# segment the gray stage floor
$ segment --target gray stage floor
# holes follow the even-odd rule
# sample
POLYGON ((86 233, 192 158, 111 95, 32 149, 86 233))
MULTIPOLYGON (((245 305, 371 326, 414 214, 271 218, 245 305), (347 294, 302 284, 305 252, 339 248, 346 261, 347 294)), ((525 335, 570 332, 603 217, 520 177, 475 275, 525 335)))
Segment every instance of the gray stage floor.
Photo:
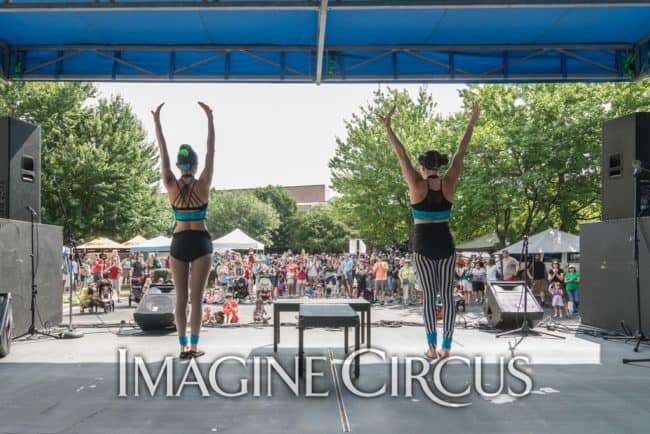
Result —
MULTIPOLYGON (((377 398, 356 397, 341 381, 342 333, 336 330, 311 330, 306 333, 307 355, 326 357, 314 365, 323 376, 314 380, 314 391, 328 393, 327 397, 304 397, 304 382, 299 382, 300 394, 297 398, 276 374, 271 377, 272 397, 267 396, 266 364, 261 366, 261 397, 253 396, 253 369, 228 361, 219 368, 217 376, 224 390, 236 391, 240 377, 249 379, 249 393, 236 399, 219 396, 207 383, 209 397, 200 396, 199 387, 188 385, 179 397, 165 397, 163 386, 152 398, 141 383, 141 397, 134 396, 133 364, 127 364, 127 397, 119 397, 118 347, 128 350, 129 360, 140 355, 155 376, 166 356, 175 355, 177 338, 173 335, 145 335, 132 328, 109 326, 130 317, 132 310, 121 307, 113 314, 100 316, 109 327, 85 328, 86 336, 76 340, 42 340, 14 342, 10 356, 0 360, 0 433, 201 433, 224 432, 253 433, 341 433, 347 427, 351 433, 418 432, 509 433, 646 433, 650 424, 650 365, 624 366, 619 358, 639 356, 627 344, 563 332, 566 340, 538 337, 526 338, 513 354, 527 356, 532 362, 527 370, 533 381, 533 393, 516 399, 505 392, 495 397, 482 396, 474 391, 465 398, 439 398, 448 402, 470 404, 463 408, 448 408, 432 401, 416 383, 411 397, 405 396, 404 365, 399 363, 398 397, 390 397, 390 391, 377 398), (339 380, 334 381, 332 365, 339 380)), ((212 362, 226 354, 247 358, 273 356, 271 327, 241 327, 237 328, 209 328, 202 332, 202 346, 207 352, 198 365, 207 381, 212 362)), ((454 354, 470 357, 482 356, 486 361, 483 383, 490 392, 500 381, 495 363, 500 357, 511 358, 514 338, 496 339, 493 332, 458 326, 455 336, 454 354)), ((373 346, 397 357, 420 356, 424 348, 422 327, 408 325, 400 327, 374 327, 373 346)), ((384 381, 390 386, 390 366, 369 354, 362 357, 361 376, 354 384, 364 391, 376 390, 384 381)), ((293 377, 293 360, 297 345, 297 329, 291 325, 282 327, 282 340, 276 359, 293 377)), ((458 362, 443 367, 441 380, 452 391, 463 390, 472 380, 472 370, 458 362)), ((373 310, 374 319, 388 321, 421 321, 416 308, 379 307, 373 310)), ((175 391, 189 367, 187 362, 173 361, 175 391)), ((96 315, 75 315, 76 323, 98 324, 96 315)), ((520 388, 522 384, 508 377, 506 383, 520 388)), ((639 355, 650 357, 648 346, 639 355)), ((293 321, 289 313, 282 321, 293 321)))

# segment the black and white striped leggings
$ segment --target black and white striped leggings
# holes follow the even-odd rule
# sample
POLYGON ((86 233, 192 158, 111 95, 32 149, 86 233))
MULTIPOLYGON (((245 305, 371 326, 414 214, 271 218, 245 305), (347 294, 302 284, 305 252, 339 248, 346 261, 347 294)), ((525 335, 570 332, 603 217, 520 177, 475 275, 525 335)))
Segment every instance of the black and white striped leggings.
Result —
POLYGON ((436 303, 438 291, 440 291, 443 305, 444 321, 442 348, 450 349, 454 330, 456 313, 453 293, 455 254, 441 259, 433 259, 417 253, 413 253, 417 279, 420 287, 423 291, 424 297, 424 308, 423 313, 427 336, 427 341, 430 346, 437 346, 436 317, 436 303))

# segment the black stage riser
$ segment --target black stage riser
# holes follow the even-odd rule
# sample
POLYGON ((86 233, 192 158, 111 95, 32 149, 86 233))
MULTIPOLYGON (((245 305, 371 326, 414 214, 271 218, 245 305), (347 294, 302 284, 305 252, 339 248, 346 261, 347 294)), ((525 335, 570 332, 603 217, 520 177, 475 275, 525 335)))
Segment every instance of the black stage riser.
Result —
POLYGON ((650 164, 650 113, 641 112, 632 114, 605 122, 603 126, 602 173, 602 206, 603 220, 630 218, 634 216, 634 202, 635 181, 638 198, 640 216, 650 216, 650 173, 642 172, 635 179, 634 175, 633 162, 639 159, 647 168, 650 164))
MULTIPOLYGON (((30 258, 31 244, 31 223, 17 220, 0 219, 0 293, 8 292, 12 294, 12 305, 15 329, 14 336, 21 335, 28 330, 31 319, 31 262, 30 258)), ((36 274, 36 282, 38 289, 37 302, 38 312, 36 319, 36 328, 42 328, 42 324, 38 320, 38 314, 44 323, 58 326, 62 320, 62 284, 61 280, 62 250, 62 228, 58 226, 37 224, 35 228, 35 251, 37 248, 37 256, 35 260, 36 274)))
MULTIPOLYGON (((638 322, 636 286, 633 255, 634 243, 633 218, 585 224, 581 225, 580 233, 581 253, 581 277, 580 294, 581 298, 580 311, 583 323, 611 330, 619 330, 621 321, 625 322, 630 329, 636 330, 638 322)), ((645 327, 650 328, 650 217, 641 217, 639 221, 639 254, 642 319, 645 327)))
MULTIPOLYGON (((516 328, 522 326, 524 319, 524 313, 523 282, 500 282, 488 282, 486 288, 486 298, 484 309, 490 326, 503 330, 516 328)), ((527 306, 527 315, 529 326, 534 327, 543 317, 544 311, 528 289, 527 306)))
MULTIPOLYGON (((41 178, 41 134, 40 127, 15 119, 7 117, 0 117, 0 218, 14 219, 27 221, 31 221, 31 215, 26 207, 30 206, 35 210, 40 213, 41 178)), ((38 214, 36 221, 40 221, 40 214, 38 214)))

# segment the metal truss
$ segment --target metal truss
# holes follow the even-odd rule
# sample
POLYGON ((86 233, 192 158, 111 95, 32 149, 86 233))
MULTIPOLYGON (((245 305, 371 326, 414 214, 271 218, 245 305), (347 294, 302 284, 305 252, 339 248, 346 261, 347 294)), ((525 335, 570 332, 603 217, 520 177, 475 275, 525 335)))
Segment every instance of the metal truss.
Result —
POLYGON ((590 45, 520 46, 324 46, 321 41, 315 46, 156 46, 107 46, 85 45, 59 46, 23 46, 3 47, 3 53, 10 53, 3 69, 5 78, 19 80, 164 81, 192 82, 197 81, 337 82, 403 81, 440 82, 577 81, 605 81, 630 80, 648 72, 648 40, 639 46, 622 44, 590 45), (237 66, 244 63, 250 68, 252 60, 263 73, 245 73, 237 66), (97 65, 104 65, 93 73, 84 72, 82 65, 101 60, 97 65), (626 69, 626 61, 630 53, 635 53, 636 59, 633 72, 626 69), (82 55, 84 61, 74 61, 82 55))
MULTIPOLYGON (((123 1, 115 0, 75 1, 56 0, 48 1, 0 0, 0 12, 21 11, 51 12, 62 11, 90 11, 113 10, 129 11, 138 10, 258 10, 273 9, 296 10, 311 10, 318 11, 321 7, 321 1, 317 0, 174 0, 167 1, 153 0, 123 1)), ((333 0, 327 5, 328 10, 347 9, 414 9, 451 8, 494 8, 513 7, 524 8, 528 7, 543 8, 572 7, 617 7, 646 5, 650 2, 641 0, 477 0, 333 0)))

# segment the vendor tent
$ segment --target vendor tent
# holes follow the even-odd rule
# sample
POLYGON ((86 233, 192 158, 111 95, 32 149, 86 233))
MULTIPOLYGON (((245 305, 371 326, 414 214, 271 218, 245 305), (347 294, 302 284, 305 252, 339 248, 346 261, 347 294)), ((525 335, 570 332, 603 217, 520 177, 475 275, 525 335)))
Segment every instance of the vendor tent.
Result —
POLYGON ((122 243, 124 247, 130 248, 131 247, 139 244, 147 240, 144 237, 140 235, 136 235, 136 236, 122 243))
POLYGON ((114 249, 121 250, 125 249, 123 245, 107 238, 96 238, 89 242, 81 245, 77 247, 77 249, 87 251, 109 251, 114 249))
POLYGON ((474 252, 483 251, 488 251, 495 250, 497 246, 500 242, 499 238, 495 232, 493 232, 477 238, 455 246, 457 251, 470 251, 474 252))
POLYGON ((171 238, 160 236, 142 242, 131 247, 130 250, 132 252, 169 252, 171 243, 171 238))
MULTIPOLYGON (((529 242, 528 251, 531 253, 576 253, 580 251, 579 242, 579 236, 571 234, 554 229, 548 229, 544 231, 529 237, 529 242)), ((511 254, 520 254, 522 250, 523 240, 504 248, 511 254)))
POLYGON ((215 1, 185 0, 8 0, 0 2, 0 80, 166 81, 287 82, 445 82, 608 81, 636 79, 648 73, 650 2, 638 0, 231 0, 215 1))
POLYGON ((236 229, 231 232, 218 239, 213 241, 213 248, 221 250, 225 249, 236 250, 249 250, 247 249, 261 250, 265 249, 263 244, 252 238, 239 229, 236 229))

